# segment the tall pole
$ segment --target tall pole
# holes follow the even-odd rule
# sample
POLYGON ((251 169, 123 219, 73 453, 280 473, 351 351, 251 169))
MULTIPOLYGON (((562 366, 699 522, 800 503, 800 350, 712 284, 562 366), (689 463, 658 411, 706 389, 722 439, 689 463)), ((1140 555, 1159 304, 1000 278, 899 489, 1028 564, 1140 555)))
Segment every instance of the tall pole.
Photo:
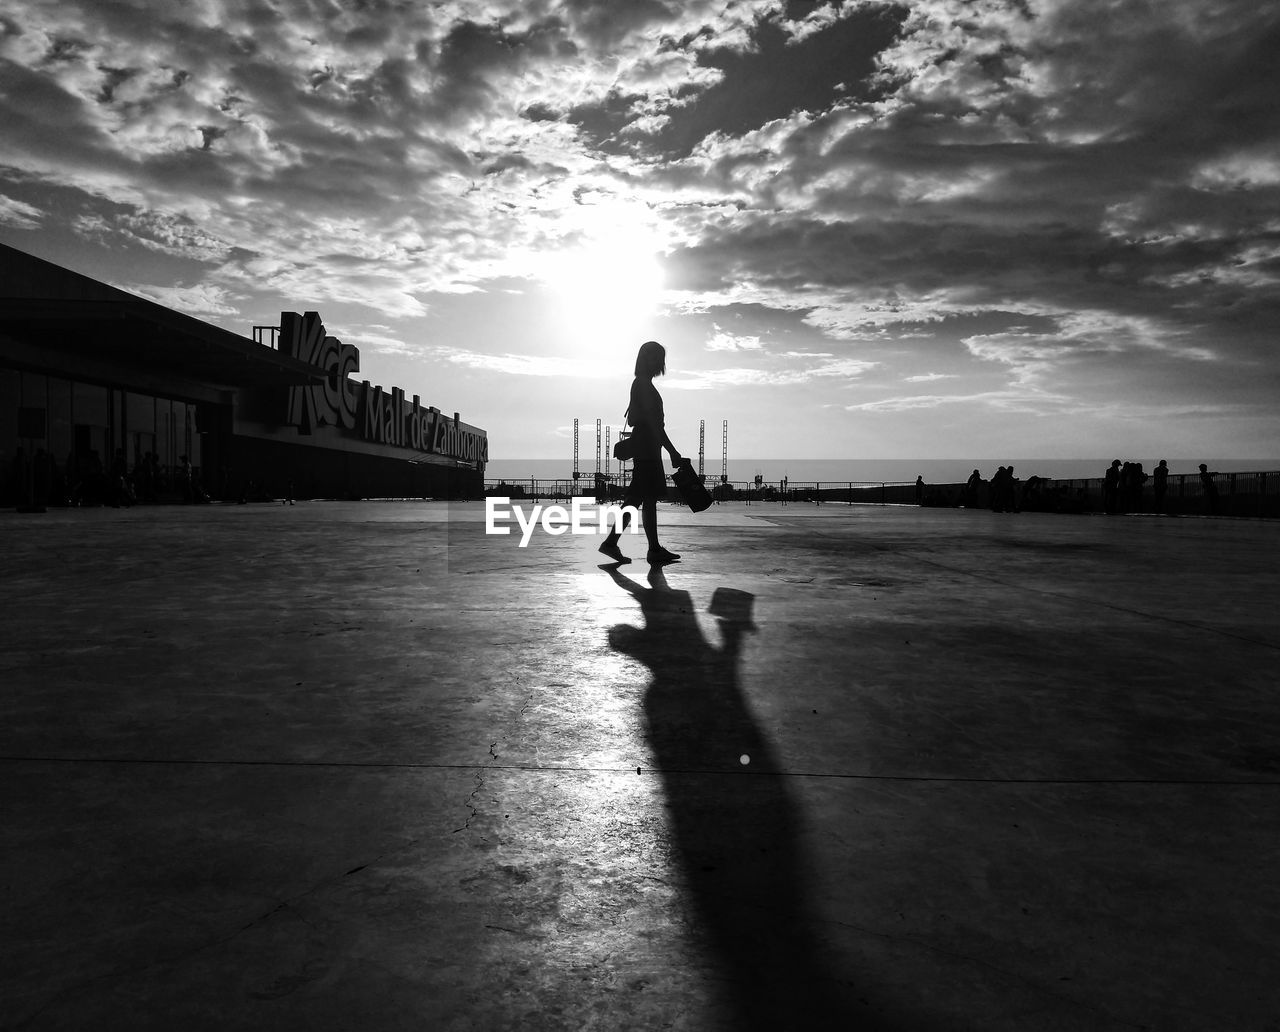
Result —
POLYGON ((610 476, 611 454, 611 427, 606 425, 605 433, 604 473, 607 480, 610 476))
POLYGON ((579 419, 575 417, 573 425, 573 480, 579 480, 579 419))
POLYGON ((601 471, 601 457, 602 423, 600 418, 597 418, 596 423, 595 469, 595 473, 599 475, 601 471))
POLYGON ((722 455, 721 482, 725 484, 728 480, 727 471, 727 453, 728 431, 728 419, 722 421, 722 455))
POLYGON ((705 448, 705 419, 700 420, 699 441, 698 470, 699 480, 705 482, 704 468, 705 448))

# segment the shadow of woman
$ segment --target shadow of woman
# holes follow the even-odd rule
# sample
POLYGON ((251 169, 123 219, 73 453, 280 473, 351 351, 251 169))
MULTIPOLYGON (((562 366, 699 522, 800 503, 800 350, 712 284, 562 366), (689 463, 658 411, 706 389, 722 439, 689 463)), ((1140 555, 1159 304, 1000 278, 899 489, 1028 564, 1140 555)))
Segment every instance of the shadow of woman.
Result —
POLYGON ((671 588, 661 567, 651 567, 647 588, 606 565, 615 582, 638 600, 645 621, 643 629, 621 624, 608 630, 610 646, 646 664, 655 676, 643 699, 646 732, 663 785, 674 849, 697 918, 724 972, 732 1016, 725 1026, 737 1029, 812 1029, 818 1021, 837 1021, 840 1028, 884 1029, 888 1026, 867 1016, 867 1005, 856 1002, 856 988, 832 975, 817 944, 806 905, 798 810, 770 743, 753 718, 739 685, 738 669, 744 635, 753 632, 751 594, 731 589, 717 588, 708 612, 717 617, 724 644, 718 649, 702 636, 689 592, 671 588))

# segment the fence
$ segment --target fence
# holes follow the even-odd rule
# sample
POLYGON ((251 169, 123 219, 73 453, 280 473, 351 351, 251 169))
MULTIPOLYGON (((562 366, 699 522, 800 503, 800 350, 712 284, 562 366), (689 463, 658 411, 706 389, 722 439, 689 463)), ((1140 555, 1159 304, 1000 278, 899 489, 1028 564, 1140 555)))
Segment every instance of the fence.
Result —
MULTIPOLYGON (((750 482, 715 483, 708 479, 708 488, 716 500, 752 503, 841 502, 868 502, 876 504, 912 504, 914 500, 914 483, 832 482, 789 484, 785 493, 776 485, 756 485, 750 482)), ((485 481, 485 494, 532 500, 566 501, 576 497, 600 497, 593 478, 584 477, 576 481, 569 479, 533 479, 517 481, 485 481)), ((604 481, 603 496, 611 500, 620 500, 627 482, 615 476, 604 481)), ((668 500, 675 501, 679 497, 674 487, 669 485, 667 489, 668 500)))
MULTIPOLYGON (((1280 471, 1213 473, 1206 484, 1198 473, 1168 475, 1164 497, 1157 497, 1153 478, 1131 491, 1119 490, 1111 511, 1134 513, 1207 514, 1280 518, 1280 471)), ((1103 478, 1051 479, 1029 478, 1018 485, 1019 507, 1042 511, 1077 512, 1106 512, 1103 478)))
MULTIPOLYGON (((788 484, 785 491, 776 484, 758 486, 750 482, 708 483, 714 499, 752 504, 818 504, 825 503, 990 508, 989 482, 984 481, 972 492, 963 484, 926 484, 921 490, 915 482, 826 481, 788 484)), ((1237 516, 1280 517, 1280 472, 1215 473, 1211 479, 1216 497, 1211 497, 1199 474, 1170 474, 1163 499, 1156 498, 1153 480, 1116 498, 1115 511, 1131 513, 1214 514, 1237 516)), ((1068 513, 1102 512, 1106 509, 1103 478, 1052 479, 1035 476, 1015 481, 1015 507, 1023 510, 1068 513)), ((485 481, 485 494, 538 501, 567 501, 575 497, 598 497, 593 476, 578 479, 485 481)), ((625 490, 625 481, 615 476, 605 480, 603 496, 616 502, 625 490)), ((679 500, 674 487, 668 487, 668 500, 679 500)))

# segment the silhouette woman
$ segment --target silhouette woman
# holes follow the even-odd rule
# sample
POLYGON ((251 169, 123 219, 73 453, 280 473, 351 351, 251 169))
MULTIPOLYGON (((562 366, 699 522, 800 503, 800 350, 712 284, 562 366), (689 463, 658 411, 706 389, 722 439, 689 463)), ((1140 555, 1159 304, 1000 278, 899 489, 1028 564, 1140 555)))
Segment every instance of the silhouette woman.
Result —
MULTIPOLYGON (((679 555, 662 547, 659 542, 656 514, 656 502, 666 492, 666 476, 660 459, 663 447, 669 452, 673 464, 679 466, 682 458, 665 432, 663 401, 653 382, 653 377, 665 374, 665 348, 655 340, 641 345, 637 356, 627 415, 633 427, 633 438, 636 443, 631 482, 623 498, 623 504, 639 508, 648 542, 647 560, 651 563, 665 563, 679 560, 679 555)), ((629 514, 624 514, 621 528, 615 526, 598 550, 619 564, 631 561, 619 549, 620 530, 627 528, 629 514)))
POLYGON ((828 1029, 885 1032, 890 1027, 879 1014, 884 1003, 866 1001, 875 988, 841 969, 847 960, 823 946, 802 841, 804 818, 775 747, 753 711, 742 682, 745 636, 759 631, 753 619, 754 595, 734 588, 716 587, 707 612, 717 620, 722 641, 719 648, 702 633, 691 592, 669 586, 663 566, 652 565, 645 586, 609 567, 608 575, 640 604, 644 627, 617 625, 607 631, 610 647, 647 665, 654 676, 643 697, 644 730, 663 789, 671 860, 685 889, 698 940, 717 963, 726 1027, 741 1032, 824 1032, 828 1029))

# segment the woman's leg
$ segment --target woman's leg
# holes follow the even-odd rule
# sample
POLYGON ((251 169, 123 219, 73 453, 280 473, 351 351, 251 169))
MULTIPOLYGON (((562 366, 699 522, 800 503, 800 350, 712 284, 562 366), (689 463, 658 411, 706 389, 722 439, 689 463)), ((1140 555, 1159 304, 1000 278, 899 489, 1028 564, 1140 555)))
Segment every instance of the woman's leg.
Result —
MULTIPOLYGON (((631 521, 630 512, 630 507, 638 507, 641 503, 641 492, 638 488, 634 476, 621 501, 624 508, 621 519, 615 524, 599 547, 599 551, 618 561, 627 561, 619 549, 619 542, 622 532, 626 530, 631 521)), ((646 515, 644 521, 646 529, 653 521, 646 515)), ((647 506, 654 503, 643 503, 647 506)))
POLYGON ((650 550, 657 550, 661 548, 659 543, 656 514, 656 500, 651 497, 644 501, 641 511, 643 524, 650 550))
POLYGON ((679 554, 671 552, 660 545, 658 536, 656 499, 651 497, 646 499, 641 511, 645 530, 648 541, 648 559, 651 563, 675 561, 680 558, 679 554))
POLYGON ((621 520, 611 529, 604 544, 615 547, 621 534, 630 525, 630 507, 640 507, 640 494, 633 481, 622 498, 621 503, 624 508, 621 520))
MULTIPOLYGON (((638 508, 647 539, 650 560, 669 561, 679 557, 674 553, 670 553, 660 545, 657 518, 657 498, 654 481, 661 485, 661 471, 644 468, 635 474, 623 498, 624 506, 638 508)), ((622 555, 618 545, 621 534, 630 524, 630 514, 629 509, 599 547, 599 551, 620 562, 628 561, 622 555)))

